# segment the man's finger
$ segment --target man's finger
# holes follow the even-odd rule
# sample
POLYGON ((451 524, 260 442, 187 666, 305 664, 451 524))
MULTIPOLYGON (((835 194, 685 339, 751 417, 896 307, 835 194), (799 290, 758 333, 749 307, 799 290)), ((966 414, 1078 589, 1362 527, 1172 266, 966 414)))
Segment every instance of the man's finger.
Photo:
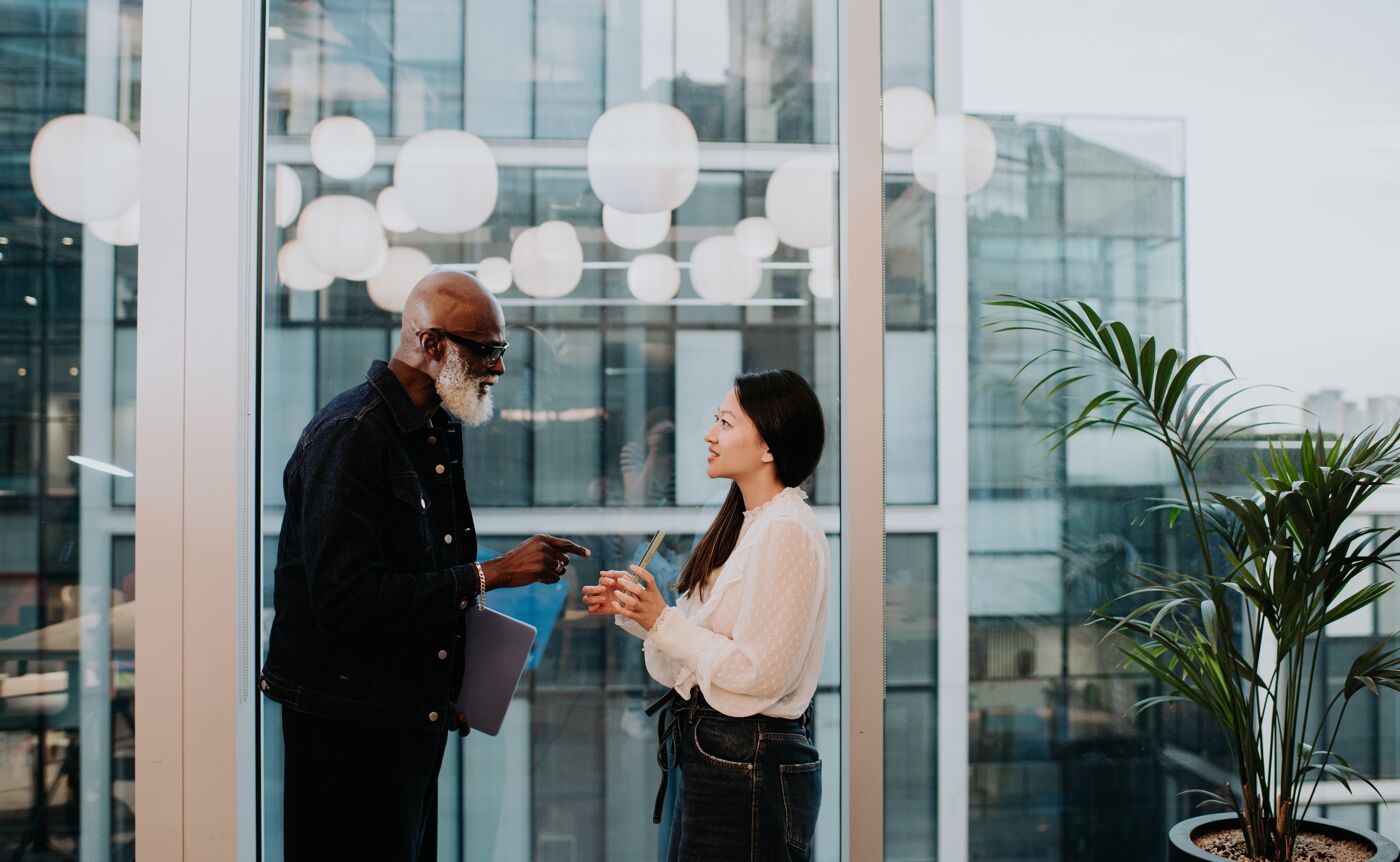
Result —
POLYGON ((591 551, 586 548, 566 539, 546 535, 542 535, 541 539, 553 547, 579 556, 587 557, 591 556, 591 551))

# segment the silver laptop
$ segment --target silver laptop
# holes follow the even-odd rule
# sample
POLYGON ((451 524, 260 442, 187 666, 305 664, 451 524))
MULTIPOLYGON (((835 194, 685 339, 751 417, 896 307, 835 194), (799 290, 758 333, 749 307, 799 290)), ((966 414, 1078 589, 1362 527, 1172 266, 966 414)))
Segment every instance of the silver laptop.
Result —
POLYGON ((460 695, 456 704, 459 711, 465 714, 471 730, 494 736, 498 734, 526 664, 536 633, 535 627, 490 609, 472 607, 466 613, 465 666, 460 695))

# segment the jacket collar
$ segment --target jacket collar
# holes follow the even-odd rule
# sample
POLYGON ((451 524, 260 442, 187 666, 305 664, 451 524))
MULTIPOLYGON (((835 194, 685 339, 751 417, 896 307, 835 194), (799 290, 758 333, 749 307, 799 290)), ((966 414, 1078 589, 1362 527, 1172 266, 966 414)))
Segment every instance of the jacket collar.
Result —
POLYGON ((444 409, 439 405, 432 413, 427 413, 415 407, 399 380, 383 360, 375 360, 371 365, 366 376, 368 381, 386 402, 400 431, 404 433, 415 431, 427 425, 430 416, 435 417, 444 409))

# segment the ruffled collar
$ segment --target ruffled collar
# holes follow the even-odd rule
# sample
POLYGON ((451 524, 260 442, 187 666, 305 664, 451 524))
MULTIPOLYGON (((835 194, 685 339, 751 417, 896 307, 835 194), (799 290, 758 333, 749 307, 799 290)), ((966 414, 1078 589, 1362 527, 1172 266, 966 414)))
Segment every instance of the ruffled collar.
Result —
POLYGON ((769 500, 753 509, 747 510, 742 514, 745 519, 750 519, 773 507, 781 501, 790 500, 796 502, 805 501, 808 495, 798 487, 786 487, 769 500))

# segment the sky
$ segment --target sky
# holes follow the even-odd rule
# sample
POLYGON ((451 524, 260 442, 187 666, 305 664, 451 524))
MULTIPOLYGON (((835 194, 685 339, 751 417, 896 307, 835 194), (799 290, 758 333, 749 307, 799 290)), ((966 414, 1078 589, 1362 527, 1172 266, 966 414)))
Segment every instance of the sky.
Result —
POLYGON ((964 109, 970 113, 1041 114, 1181 118, 1185 129, 1188 338, 1191 351, 1224 354, 1242 378, 1289 387, 1293 401, 1323 388, 1341 388, 1350 401, 1400 392, 1400 73, 1400 4, 1390 0, 1170 0, 969 0, 963 4, 964 109))

